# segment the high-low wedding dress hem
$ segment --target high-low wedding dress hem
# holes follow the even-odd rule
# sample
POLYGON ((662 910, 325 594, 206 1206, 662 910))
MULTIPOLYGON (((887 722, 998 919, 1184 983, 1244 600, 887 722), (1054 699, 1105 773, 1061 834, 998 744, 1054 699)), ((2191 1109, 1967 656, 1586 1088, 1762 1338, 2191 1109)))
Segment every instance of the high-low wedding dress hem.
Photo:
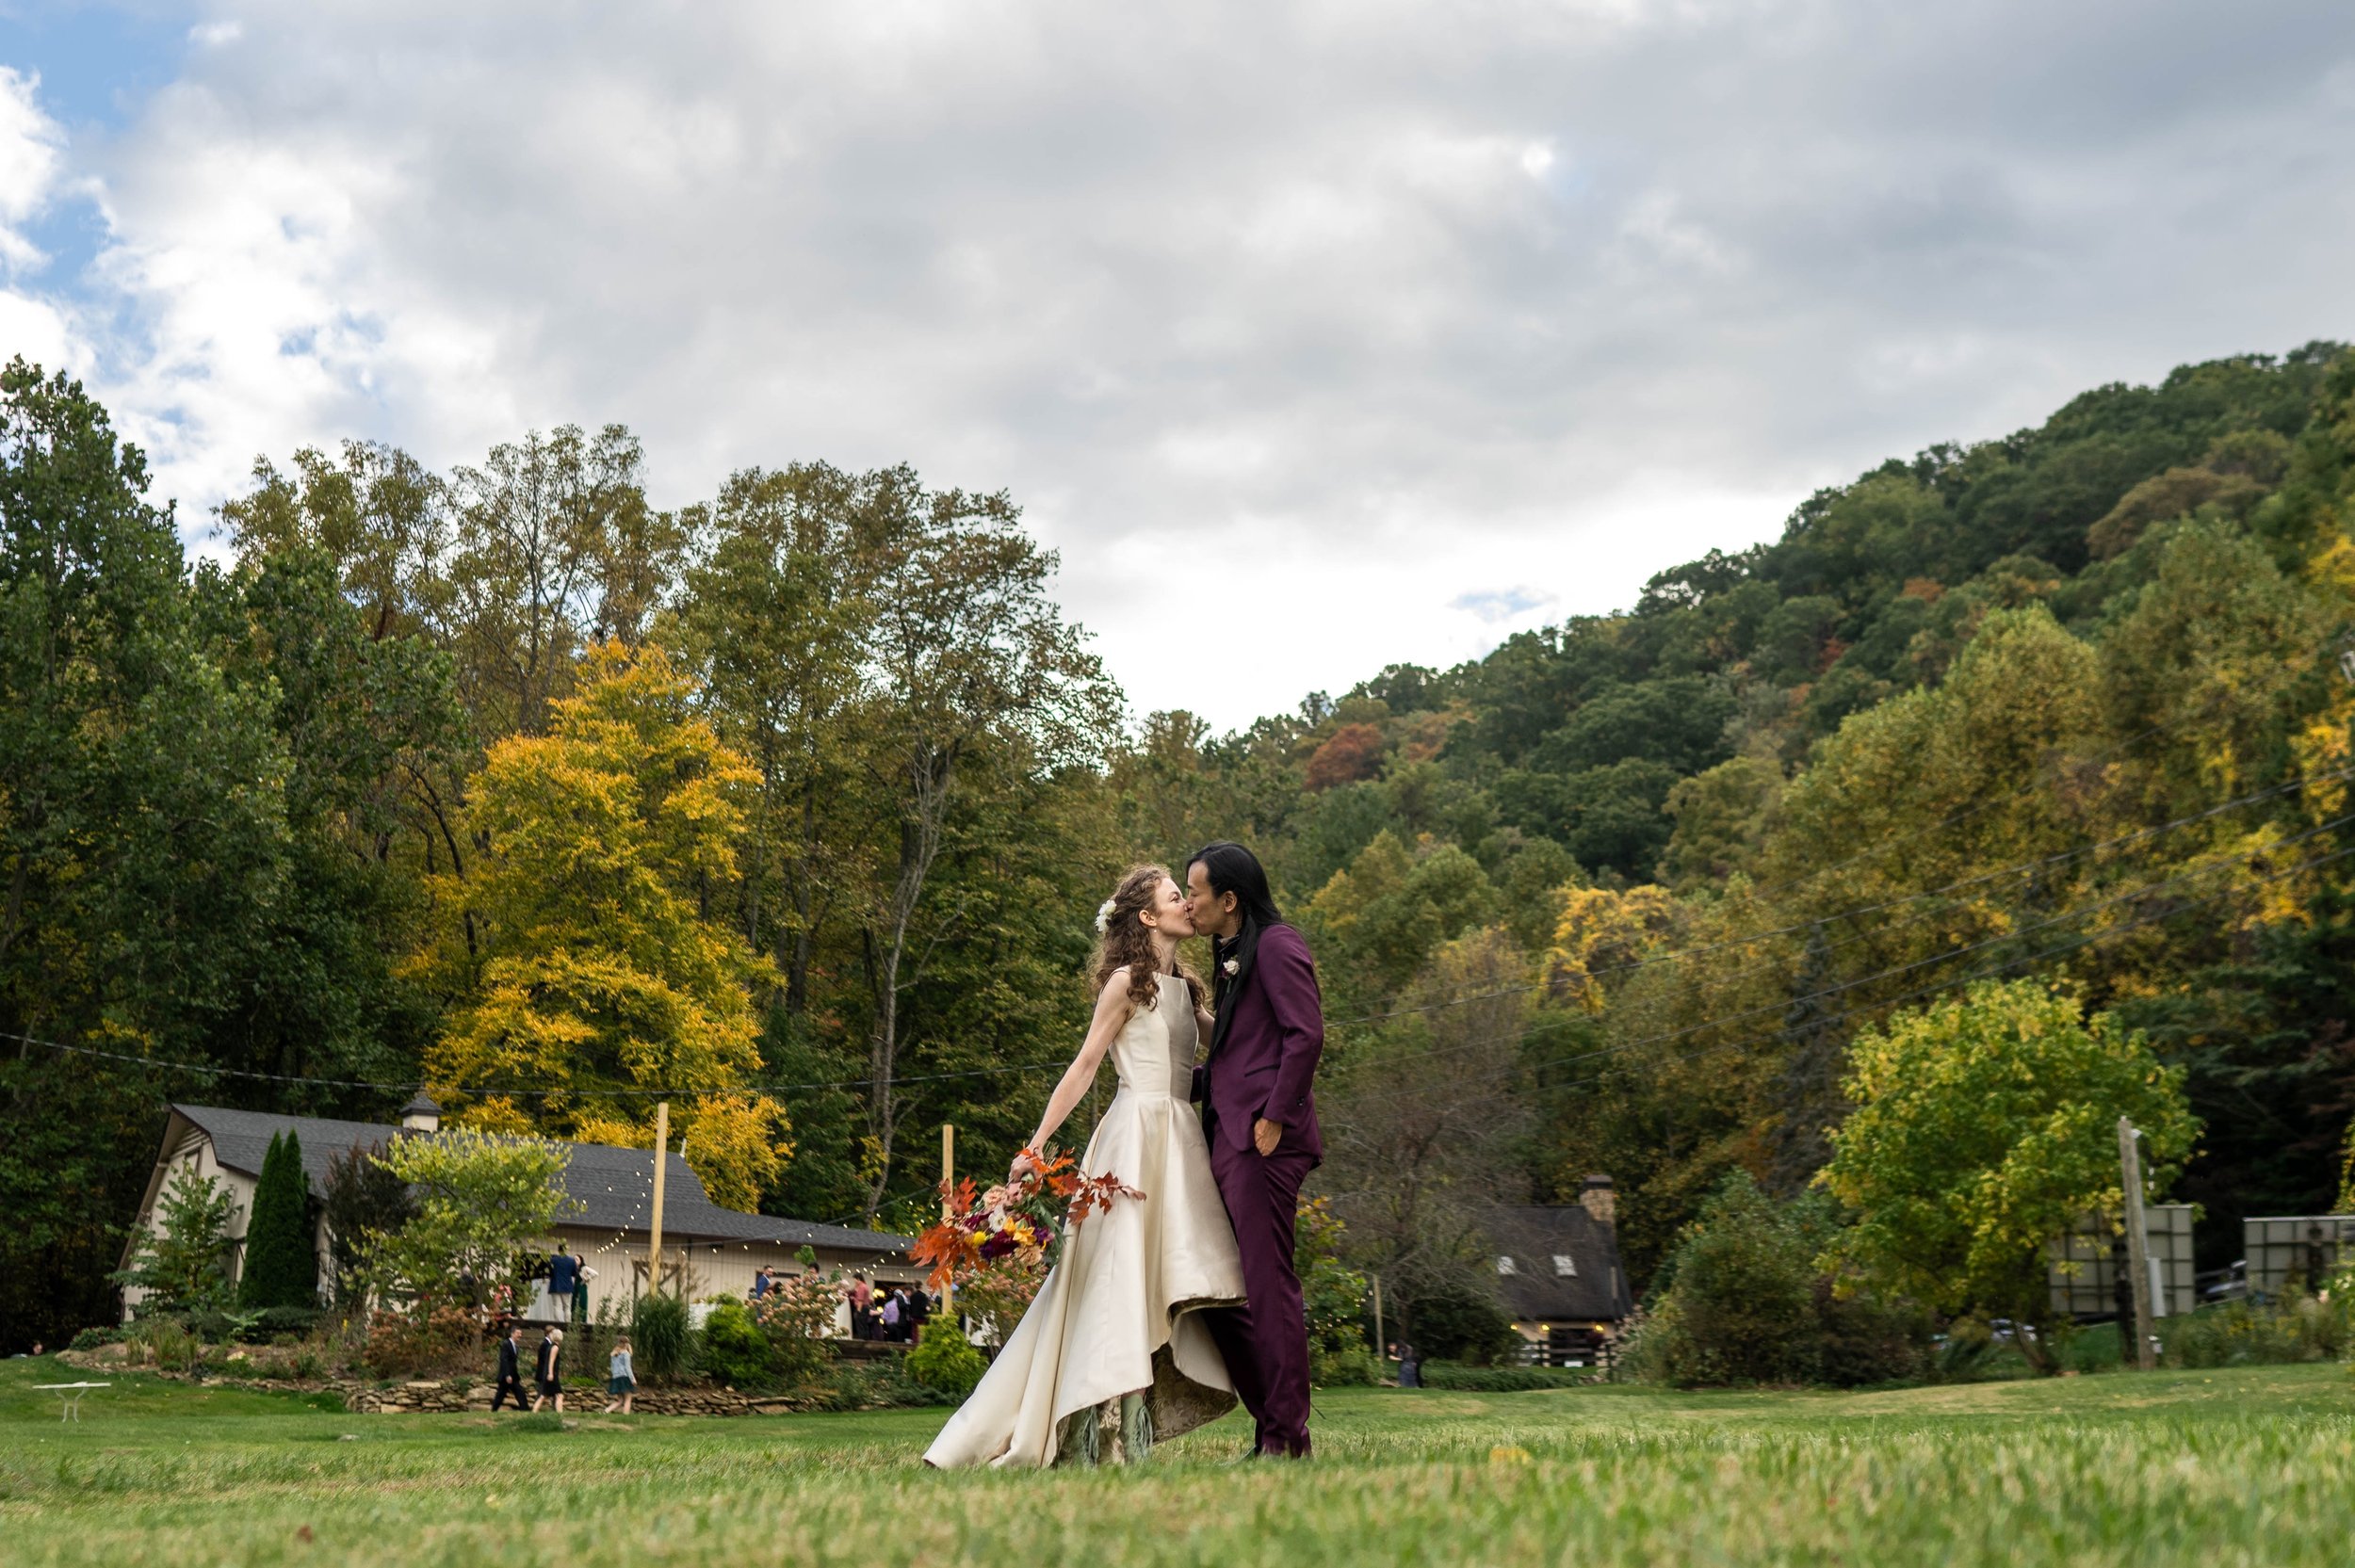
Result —
POLYGON ((1187 1098, 1196 1035, 1190 994, 1182 980, 1163 976, 1157 1008, 1134 1014, 1112 1046, 1120 1084, 1080 1161, 1083 1175, 1115 1174, 1145 1196, 1116 1199, 1068 1234, 1058 1263, 983 1380, 923 1456, 931 1466, 1043 1466, 1055 1462, 1064 1418, 1133 1394, 1144 1394, 1155 1439, 1177 1435, 1226 1414, 1236 1402, 1233 1385, 1200 1312, 1243 1301, 1240 1254, 1210 1170, 1205 1136, 1187 1098))

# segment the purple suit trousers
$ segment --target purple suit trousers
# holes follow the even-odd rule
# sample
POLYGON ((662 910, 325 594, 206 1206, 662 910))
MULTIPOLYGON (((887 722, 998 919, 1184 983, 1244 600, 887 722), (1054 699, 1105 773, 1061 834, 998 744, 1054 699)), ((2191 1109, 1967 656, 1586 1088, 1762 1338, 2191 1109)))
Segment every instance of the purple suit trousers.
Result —
POLYGON ((1296 930, 1277 924, 1264 929, 1242 973, 1221 990, 1220 1025, 1209 1060, 1195 1073, 1195 1097, 1204 1101, 1212 1171, 1237 1236, 1247 1300, 1244 1305, 1205 1315, 1243 1404, 1256 1419, 1256 1447, 1263 1453, 1305 1456, 1308 1452, 1309 1375, 1305 1307, 1294 1260, 1294 1222, 1299 1188, 1324 1154, 1311 1087, 1323 1043, 1321 1000, 1309 950, 1296 930), (1259 1156, 1252 1137, 1259 1119, 1279 1123, 1284 1130, 1273 1155, 1259 1156))

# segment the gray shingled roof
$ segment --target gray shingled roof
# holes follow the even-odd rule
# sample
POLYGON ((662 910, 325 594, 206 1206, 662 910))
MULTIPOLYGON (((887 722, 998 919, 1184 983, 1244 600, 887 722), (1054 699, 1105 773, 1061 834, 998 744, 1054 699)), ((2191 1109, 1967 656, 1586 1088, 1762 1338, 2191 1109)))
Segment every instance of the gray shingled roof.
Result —
POLYGON ((1599 1223, 1582 1205, 1511 1205, 1493 1210, 1485 1227, 1498 1255, 1514 1258, 1514 1272, 1498 1276, 1500 1295, 1516 1320, 1581 1319, 1612 1321, 1626 1317, 1632 1304, 1619 1262, 1615 1228, 1599 1223), (1555 1255, 1567 1256, 1577 1273, 1567 1276, 1557 1272, 1555 1255))
MULTIPOLYGON (((218 1161, 226 1168, 258 1176, 271 1137, 291 1129, 299 1138, 304 1171, 315 1188, 324 1184, 330 1159, 356 1146, 375 1146, 398 1137, 430 1136, 390 1125, 175 1104, 172 1110, 210 1137, 218 1161)), ((665 1237, 771 1242, 790 1246, 809 1245, 895 1256, 903 1254, 908 1238, 870 1231, 727 1210, 712 1204, 701 1183, 679 1153, 666 1154, 664 1221, 665 1237)), ((592 1230, 643 1233, 650 1218, 653 1166, 652 1150, 569 1142, 570 1156, 562 1182, 577 1209, 560 1223, 592 1230)))

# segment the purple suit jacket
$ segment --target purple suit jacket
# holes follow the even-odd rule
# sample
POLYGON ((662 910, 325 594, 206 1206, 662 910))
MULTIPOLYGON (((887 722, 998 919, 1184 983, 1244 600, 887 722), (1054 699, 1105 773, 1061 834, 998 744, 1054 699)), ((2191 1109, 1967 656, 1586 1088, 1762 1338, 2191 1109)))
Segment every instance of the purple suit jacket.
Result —
POLYGON ((1254 1123, 1262 1118, 1284 1125, 1280 1148, 1301 1149, 1320 1163, 1324 1153, 1311 1085, 1324 1040, 1320 993, 1312 959, 1303 937, 1288 924, 1265 927, 1238 975, 1223 987, 1211 1052, 1194 1075, 1194 1097, 1206 1103, 1214 1117, 1214 1134, 1239 1152, 1250 1147, 1254 1123))

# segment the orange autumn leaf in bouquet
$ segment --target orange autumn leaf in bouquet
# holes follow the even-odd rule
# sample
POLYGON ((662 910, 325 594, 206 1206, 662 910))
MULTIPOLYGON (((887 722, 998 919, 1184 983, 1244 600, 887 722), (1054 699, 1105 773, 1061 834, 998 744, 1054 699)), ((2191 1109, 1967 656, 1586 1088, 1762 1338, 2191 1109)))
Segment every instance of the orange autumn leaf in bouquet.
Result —
POLYGON ((989 1272, 1034 1282, 1053 1264, 1064 1237, 1093 1213, 1108 1208, 1115 1198, 1145 1196, 1111 1173, 1087 1178, 1078 1173, 1073 1157, 1060 1154, 1048 1157, 1026 1148, 1029 1167, 1017 1181, 982 1190, 971 1178, 942 1188, 944 1219, 920 1234, 910 1246, 910 1256, 932 1269, 927 1284, 933 1288, 969 1287, 975 1277, 989 1272))

